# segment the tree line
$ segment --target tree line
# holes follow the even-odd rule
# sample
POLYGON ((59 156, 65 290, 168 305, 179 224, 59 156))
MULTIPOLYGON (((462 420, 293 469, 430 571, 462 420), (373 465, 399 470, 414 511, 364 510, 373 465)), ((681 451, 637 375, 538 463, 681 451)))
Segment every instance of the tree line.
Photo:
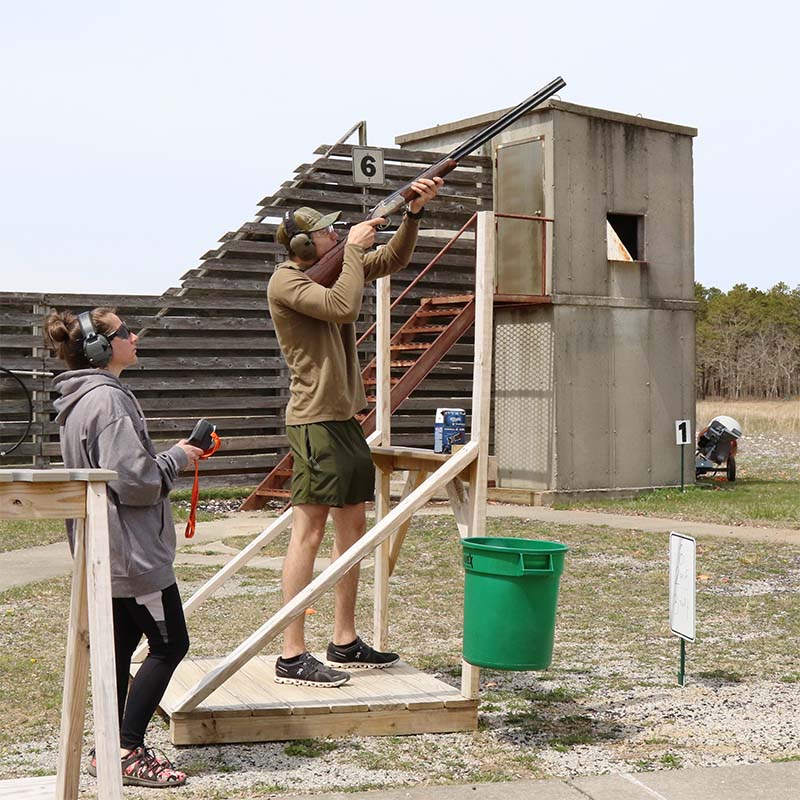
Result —
POLYGON ((740 283, 727 292, 695 283, 695 295, 699 305, 696 318, 696 386, 698 398, 712 397, 781 399, 800 396, 800 286, 793 289, 781 282, 766 292, 740 283))

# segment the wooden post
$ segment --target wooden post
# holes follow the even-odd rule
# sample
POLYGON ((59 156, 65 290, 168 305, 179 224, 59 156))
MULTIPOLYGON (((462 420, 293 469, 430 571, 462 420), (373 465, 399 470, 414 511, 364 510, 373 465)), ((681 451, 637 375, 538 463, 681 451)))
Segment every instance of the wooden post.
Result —
MULTIPOLYGON (((379 444, 389 447, 391 440, 391 411, 390 402, 391 380, 391 293, 390 276, 377 280, 376 303, 376 432, 380 432, 379 444)), ((385 651, 388 647, 388 613, 390 540, 380 542, 374 553, 374 603, 373 624, 375 648, 385 651)), ((376 474, 375 522, 380 522, 389 512, 391 503, 390 494, 391 472, 377 466, 376 474)))
MULTIPOLYGON (((495 217, 491 211, 478 213, 476 240, 476 287, 475 350, 474 354, 471 441, 477 445, 477 456, 470 466, 468 524, 468 537, 484 536, 487 496, 489 421, 491 384, 493 329, 493 307, 495 264, 495 217)), ((479 690, 479 668, 462 661, 462 694, 469 699, 477 698, 479 690)))
MULTIPOLYGON (((404 540, 411 523, 411 519, 408 519, 392 534, 389 540, 390 549, 389 560, 389 575, 393 574, 399 555, 404 540)), ((406 482, 401 497, 401 502, 426 481, 430 472, 420 469, 416 471, 412 470, 408 471, 406 482)))
POLYGON ((106 491, 105 483, 93 481, 87 484, 86 551, 86 578, 89 613, 90 653, 98 785, 107 787, 99 793, 104 798, 121 798, 121 774, 119 756, 120 736, 118 714, 111 592, 110 555, 106 491))
MULTIPOLYGON (((46 427, 49 422, 49 414, 42 411, 42 401, 49 401, 49 393, 46 387, 47 379, 43 373, 35 379, 37 388, 32 389, 31 398, 33 405, 33 420, 34 424, 32 439, 33 443, 38 445, 38 452, 33 455, 33 467, 40 469, 46 468, 49 464, 50 458, 44 451, 48 439, 46 431, 46 427)), ((33 303, 33 315, 32 334, 41 340, 32 348, 32 356, 37 362, 37 369, 41 369, 44 374, 44 365, 48 352, 43 339, 44 319, 50 310, 49 304, 33 303)))
POLYGON ((75 530, 73 575, 68 628, 58 763, 59 767, 57 776, 56 797, 66 800, 76 800, 78 793, 81 751, 89 669, 89 631, 85 560, 85 520, 76 520, 75 530))
POLYGON ((76 519, 72 586, 68 628, 57 775, 55 779, 55 800, 75 800, 78 795, 80 765, 89 663, 91 670, 99 796, 106 800, 122 800, 122 778, 119 763, 119 733, 114 652, 106 482, 117 478, 117 473, 107 470, 52 470, 0 470, 0 519, 76 519))

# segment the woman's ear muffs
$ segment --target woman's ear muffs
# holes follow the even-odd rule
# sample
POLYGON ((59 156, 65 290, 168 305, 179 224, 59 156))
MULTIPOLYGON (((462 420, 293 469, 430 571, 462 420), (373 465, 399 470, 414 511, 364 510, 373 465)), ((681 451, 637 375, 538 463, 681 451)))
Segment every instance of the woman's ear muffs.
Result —
POLYGON ((93 325, 91 317, 91 313, 87 311, 79 314, 78 319, 83 339, 83 352, 85 356, 94 367, 104 367, 109 363, 113 355, 111 345, 107 338, 96 331, 93 325))

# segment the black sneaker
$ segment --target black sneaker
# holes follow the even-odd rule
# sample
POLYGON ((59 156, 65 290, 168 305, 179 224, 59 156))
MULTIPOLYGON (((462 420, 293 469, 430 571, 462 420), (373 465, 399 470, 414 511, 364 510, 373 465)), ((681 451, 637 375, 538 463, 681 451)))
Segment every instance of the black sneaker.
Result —
POLYGON ((389 667, 399 661, 400 656, 396 653, 377 651, 362 641, 359 636, 351 646, 343 647, 330 642, 327 648, 326 657, 327 662, 332 665, 354 668, 373 668, 380 669, 389 667))
POLYGON ((295 659, 286 660, 281 657, 277 658, 275 673, 275 682, 280 683, 314 686, 338 687, 350 680, 350 675, 346 672, 329 668, 309 653, 305 652, 295 659))

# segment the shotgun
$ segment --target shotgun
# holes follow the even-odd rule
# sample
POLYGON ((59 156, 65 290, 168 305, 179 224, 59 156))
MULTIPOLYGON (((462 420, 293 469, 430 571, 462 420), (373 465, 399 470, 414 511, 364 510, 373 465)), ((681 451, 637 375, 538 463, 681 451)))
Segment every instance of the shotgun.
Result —
MULTIPOLYGON (((567 84, 561 77, 557 77, 537 92, 526 99, 463 143, 371 209, 366 219, 372 219, 389 216, 401 210, 407 202, 414 199, 417 195, 411 187, 412 182, 421 178, 443 177, 452 171, 461 159, 473 152, 483 144, 501 132, 522 116, 548 99, 567 84)), ((316 282, 327 287, 331 287, 341 273, 346 240, 342 240, 304 273, 316 282)))

